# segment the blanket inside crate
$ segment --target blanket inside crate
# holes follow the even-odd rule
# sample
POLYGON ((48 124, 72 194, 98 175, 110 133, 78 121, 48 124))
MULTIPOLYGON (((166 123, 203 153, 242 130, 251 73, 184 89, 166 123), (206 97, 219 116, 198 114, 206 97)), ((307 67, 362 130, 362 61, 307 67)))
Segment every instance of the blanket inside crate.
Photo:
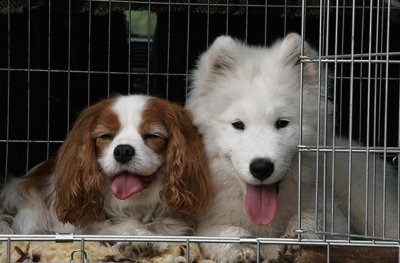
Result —
MULTIPOLYGON (((7 249, 6 242, 0 243, 0 262, 8 262, 9 258, 11 263, 24 262, 24 263, 45 262, 69 263, 71 259, 71 254, 75 251, 79 251, 81 247, 81 242, 67 243, 58 243, 50 241, 41 242, 37 241, 12 241, 10 248, 10 255, 7 255, 7 249)), ((182 243, 170 243, 168 249, 164 251, 159 255, 150 257, 149 256, 143 257, 138 261, 131 260, 121 255, 116 247, 106 242, 85 242, 85 251, 89 263, 113 262, 122 262, 129 263, 133 262, 148 263, 182 263, 186 262, 187 246, 182 243)), ((329 262, 336 263, 365 263, 369 262, 380 263, 384 263, 399 262, 399 248, 373 247, 331 246, 329 252, 329 262)), ((293 263, 322 263, 327 262, 327 246, 284 246, 278 259, 272 262, 293 263)), ((190 248, 189 255, 191 263, 215 263, 215 261, 204 258, 200 251, 198 244, 190 243, 190 248)), ((81 263, 81 252, 76 252, 73 256, 73 263, 81 263)))
MULTIPOLYGON (((10 248, 10 255, 7 255, 7 246, 5 241, 0 244, 0 262, 8 262, 8 257, 10 257, 10 262, 14 263, 21 262, 46 262, 69 263, 71 259, 71 254, 75 251, 80 251, 81 247, 81 242, 65 243, 58 243, 50 241, 29 241, 12 241, 10 248)), ((168 249, 164 251, 159 255, 150 257, 143 257, 138 261, 133 261, 121 255, 116 247, 106 242, 85 242, 85 251, 89 263, 98 262, 124 262, 128 263, 132 262, 149 263, 180 263, 186 262, 186 253, 187 251, 186 244, 180 243, 170 243, 168 249)), ((197 244, 190 244, 190 249, 189 253, 190 261, 194 263, 214 263, 214 261, 204 259, 197 244)), ((80 263, 82 254, 83 253, 77 252, 73 254, 73 262, 80 263)))

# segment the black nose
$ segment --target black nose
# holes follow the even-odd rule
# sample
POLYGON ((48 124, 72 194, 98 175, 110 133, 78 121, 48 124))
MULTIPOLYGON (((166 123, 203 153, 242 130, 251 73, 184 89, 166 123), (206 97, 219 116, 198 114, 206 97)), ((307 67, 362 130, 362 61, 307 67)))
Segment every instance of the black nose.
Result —
POLYGON ((261 181, 262 181, 270 177, 274 170, 274 165, 269 159, 265 158, 256 158, 251 162, 250 167, 250 171, 253 176, 261 181))
POLYGON ((135 154, 135 150, 132 146, 128 145, 118 145, 114 150, 114 156, 115 160, 121 163, 125 163, 132 159, 132 158, 135 154))

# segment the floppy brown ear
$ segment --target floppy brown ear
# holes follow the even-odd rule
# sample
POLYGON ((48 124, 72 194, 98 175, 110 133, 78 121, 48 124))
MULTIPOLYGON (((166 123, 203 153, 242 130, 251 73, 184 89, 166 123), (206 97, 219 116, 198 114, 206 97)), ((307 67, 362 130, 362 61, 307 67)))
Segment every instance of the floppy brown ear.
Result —
POLYGON ((55 185, 56 191, 55 204, 55 211, 60 221, 66 223, 68 222, 74 225, 83 226, 88 224, 102 212, 103 202, 102 185, 103 187, 102 177, 98 169, 96 158, 95 142, 92 133, 99 115, 102 109, 110 104, 110 100, 105 100, 83 110, 58 152, 55 167, 56 180, 55 185))
POLYGON ((212 189, 209 177, 206 156, 201 136, 198 132, 196 127, 192 124, 192 120, 189 111, 180 106, 166 102, 170 105, 164 110, 165 124, 169 133, 169 139, 166 156, 166 173, 164 177, 164 187, 161 196, 170 208, 183 215, 192 215, 205 209, 212 195, 212 189))

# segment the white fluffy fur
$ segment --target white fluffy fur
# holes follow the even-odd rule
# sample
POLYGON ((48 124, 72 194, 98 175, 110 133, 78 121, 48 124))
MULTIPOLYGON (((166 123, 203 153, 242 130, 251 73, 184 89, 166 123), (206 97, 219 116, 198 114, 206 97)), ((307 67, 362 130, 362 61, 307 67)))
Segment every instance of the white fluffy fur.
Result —
MULTIPOLYGON (((209 49, 200 57, 197 68, 193 75, 193 83, 186 107, 191 110, 195 123, 203 135, 209 162, 211 175, 216 191, 215 196, 206 214, 198 218, 197 235, 222 236, 294 237, 297 227, 297 199, 299 158, 298 147, 301 125, 303 145, 313 146, 317 145, 317 131, 319 91, 317 63, 304 63, 304 80, 302 117, 302 125, 300 121, 300 36, 293 33, 278 41, 270 47, 254 47, 248 46, 227 36, 218 37, 209 49), (274 164, 275 168, 273 174, 261 184, 266 184, 280 182, 277 213, 272 223, 267 226, 257 226, 250 221, 244 208, 245 184, 260 184, 252 175, 249 170, 250 161, 258 157, 269 158, 274 164), (274 124, 280 117, 290 122, 286 127, 279 129, 275 128, 274 124), (232 123, 240 119, 245 125, 245 129, 241 131, 233 128, 232 123)), ((324 171, 323 154, 319 155, 319 169, 317 173, 317 154, 308 152, 302 154, 301 228, 306 231, 301 237, 318 238, 314 230, 323 231, 322 198, 319 202, 319 220, 315 219, 316 174, 320 181, 319 192, 321 197, 324 171)), ((348 169, 349 155, 344 153, 335 153, 335 183, 334 226, 330 221, 331 185, 332 155, 327 153, 327 213, 326 232, 333 231, 340 234, 346 234, 348 229, 347 214, 348 204, 348 169)), ((365 200, 366 154, 352 153, 351 228, 355 229, 356 233, 372 235, 372 193, 373 155, 369 156, 369 212, 368 233, 364 232, 365 200)), ((396 188, 397 184, 391 167, 386 166, 386 234, 382 229, 382 184, 383 162, 377 159, 376 166, 376 200, 375 237, 397 238, 397 214, 398 208, 396 188)), ((205 255, 221 262, 253 262, 256 258, 255 246, 233 244, 201 244, 205 255)), ((261 248, 262 257, 267 260, 277 258, 280 247, 268 245, 261 248)), ((305 42, 304 55, 316 56, 316 52, 305 42)), ((335 145, 349 146, 348 140, 336 138, 335 145)), ((321 112, 323 121, 325 99, 321 98, 321 112)), ((329 134, 326 145, 331 145, 333 140, 329 134)), ((328 103, 328 116, 333 107, 328 103)), ((321 145, 324 140, 321 133, 321 145)))

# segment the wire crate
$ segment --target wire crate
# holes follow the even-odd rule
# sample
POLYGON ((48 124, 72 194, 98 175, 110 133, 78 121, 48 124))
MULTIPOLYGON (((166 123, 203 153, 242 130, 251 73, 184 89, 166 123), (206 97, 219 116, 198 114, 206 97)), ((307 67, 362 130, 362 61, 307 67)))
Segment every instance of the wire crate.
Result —
MULTIPOLYGON (((336 135, 352 138, 358 144, 335 148, 330 142, 322 142, 315 146, 299 144, 299 152, 314 151, 321 156, 317 165, 323 167, 332 152, 369 153, 394 167, 399 175, 398 158, 400 151, 400 92, 400 39, 397 35, 400 30, 400 2, 393 0, 314 1, 286 0, 79 0, 0 0, 0 183, 7 183, 11 176, 21 176, 37 164, 54 155, 81 109, 103 98, 118 94, 146 93, 184 104, 190 83, 190 74, 198 57, 219 35, 228 34, 253 45, 268 45, 290 32, 298 32, 319 52, 317 57, 301 57, 301 63, 318 63, 321 86, 329 87, 322 95, 332 102, 335 119, 319 123, 320 133, 330 129, 336 135)), ((0 235, 7 262, 11 262, 12 243, 22 241, 58 241, 79 242, 82 251, 88 242, 109 241, 164 241, 188 245, 205 242, 252 243, 257 245, 282 244, 288 246, 318 246, 325 262, 335 262, 335 249, 361 247, 375 249, 386 248, 392 252, 394 262, 398 262, 400 239, 387 239, 368 229, 363 233, 354 233, 350 226, 351 218, 347 218, 349 227, 344 240, 329 239, 335 229, 303 229, 299 220, 298 231, 316 231, 322 239, 314 240, 299 239, 189 237, 140 237, 40 235, 0 235)), ((327 205, 316 201, 315 206, 323 208, 327 205)), ((190 262, 190 252, 182 256, 190 262)), ((328 195, 325 189, 320 189, 323 195, 328 195)), ((326 220, 327 210, 324 217, 314 220, 326 220)), ((396 215, 400 222, 400 208, 396 215)), ((326 112, 321 111, 322 120, 326 112)), ((400 183, 398 188, 400 204, 400 183)), ((365 196, 370 194, 366 189, 365 196)))

